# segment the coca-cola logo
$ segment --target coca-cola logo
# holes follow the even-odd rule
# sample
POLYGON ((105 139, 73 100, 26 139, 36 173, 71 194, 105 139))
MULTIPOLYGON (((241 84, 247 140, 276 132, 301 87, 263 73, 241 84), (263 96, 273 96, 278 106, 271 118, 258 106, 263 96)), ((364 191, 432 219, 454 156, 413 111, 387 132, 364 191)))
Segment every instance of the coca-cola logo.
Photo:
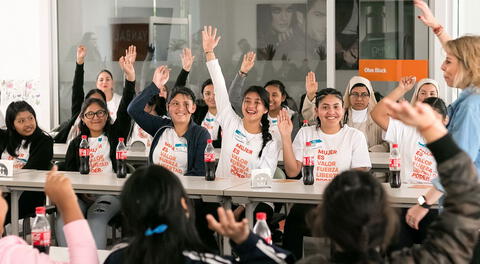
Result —
POLYGON ((79 155, 80 157, 84 157, 89 156, 89 149, 79 149, 79 155))
POLYGON ((204 157, 205 162, 214 162, 215 160, 215 153, 206 153, 205 152, 204 157))
POLYGON ((127 155, 126 151, 117 151, 116 154, 116 159, 119 160, 123 160, 127 159, 127 155))

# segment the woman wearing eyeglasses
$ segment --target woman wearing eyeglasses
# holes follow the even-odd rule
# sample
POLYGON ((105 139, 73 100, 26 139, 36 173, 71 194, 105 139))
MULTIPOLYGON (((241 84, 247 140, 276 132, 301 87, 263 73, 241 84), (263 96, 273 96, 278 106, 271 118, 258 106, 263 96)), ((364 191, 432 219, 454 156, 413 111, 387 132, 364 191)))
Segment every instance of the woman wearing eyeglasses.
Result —
MULTIPOLYGON (((363 77, 355 76, 350 79, 344 95, 345 108, 344 123, 363 132, 367 140, 369 151, 374 152, 384 152, 388 151, 388 144, 382 140, 382 130, 373 120, 370 115, 370 113, 377 103, 372 86, 369 80, 363 77)), ((315 94, 318 88, 318 84, 313 77, 313 81, 309 81, 312 77, 313 71, 307 75, 306 87, 307 95, 304 102, 302 112, 304 119, 308 120, 310 124, 315 123, 315 94)))
MULTIPOLYGON (((104 100, 93 98, 88 98, 84 103, 79 114, 81 121, 79 125, 80 135, 74 138, 69 144, 65 159, 65 165, 64 169, 68 171, 78 171, 80 166, 80 159, 78 150, 81 140, 81 135, 87 135, 90 149, 90 155, 89 162, 91 175, 99 174, 112 173, 116 171, 116 149, 119 138, 125 138, 128 136, 131 119, 127 112, 127 107, 134 97, 135 75, 127 75, 126 83, 117 113, 117 119, 112 123, 107 104, 104 100)), ((86 194, 79 196, 79 201, 80 207, 86 215, 94 237, 98 249, 105 249, 106 245, 106 227, 111 218, 117 214, 120 206, 118 198, 110 195, 94 196, 86 194)), ((60 246, 66 246, 66 242, 63 233, 63 222, 59 216, 56 223, 56 228, 57 240, 60 246)), ((123 67, 128 68, 128 71, 134 73, 133 65, 129 60, 125 60, 123 67)))

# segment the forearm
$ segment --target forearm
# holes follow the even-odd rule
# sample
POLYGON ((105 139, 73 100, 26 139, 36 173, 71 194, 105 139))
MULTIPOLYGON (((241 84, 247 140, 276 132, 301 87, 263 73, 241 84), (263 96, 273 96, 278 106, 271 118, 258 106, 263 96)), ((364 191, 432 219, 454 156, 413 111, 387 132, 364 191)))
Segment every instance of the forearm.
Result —
MULTIPOLYGON (((386 105, 383 100, 380 100, 375 106, 372 110, 370 114, 375 123, 381 128, 386 131, 388 129, 389 123, 389 113, 386 105)), ((385 97, 395 102, 404 96, 405 92, 402 88, 398 87, 385 97)))
POLYGON ((237 72, 228 90, 229 96, 231 102, 233 107, 237 114, 241 116, 242 93, 243 91, 245 80, 246 78, 238 73, 237 72))
POLYGON ((57 206, 61 213, 62 218, 65 224, 72 222, 77 220, 84 219, 84 217, 80 209, 76 196, 73 196, 66 200, 58 201, 57 206))
POLYGON ((177 77, 176 81, 173 88, 180 87, 185 87, 186 85, 187 80, 189 73, 189 72, 182 68, 182 69, 177 77))
POLYGON ((311 100, 309 100, 307 96, 306 96, 304 100, 303 109, 301 109, 303 118, 308 121, 309 124, 311 125, 316 123, 315 117, 316 119, 315 106, 315 102, 311 100))
POLYGON ((443 193, 435 188, 436 187, 431 187, 425 195, 425 199, 427 204, 431 205, 436 203, 443 195, 443 193))
POLYGON ((288 177, 296 177, 299 173, 301 169, 301 165, 296 159, 294 154, 293 149, 291 138, 289 135, 282 135, 283 153, 283 158, 284 166, 286 173, 288 177))
POLYGON ((207 60, 207 67, 213 83, 215 95, 216 104, 218 115, 225 111, 231 110, 231 105, 228 94, 224 77, 220 66, 218 60, 214 59, 215 60, 207 60))

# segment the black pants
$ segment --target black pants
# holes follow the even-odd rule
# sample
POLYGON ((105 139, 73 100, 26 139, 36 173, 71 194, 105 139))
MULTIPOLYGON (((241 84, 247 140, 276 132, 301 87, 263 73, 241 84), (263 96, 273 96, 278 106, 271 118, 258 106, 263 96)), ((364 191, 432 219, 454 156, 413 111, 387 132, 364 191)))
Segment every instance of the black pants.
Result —
POLYGON ((311 231, 306 222, 306 218, 310 211, 316 207, 315 205, 303 204, 295 204, 291 209, 288 215, 285 223, 283 239, 283 247, 293 253, 297 259, 301 259, 303 255, 303 236, 311 236, 311 231))
POLYGON ((196 228, 201 240, 208 248, 214 252, 219 253, 219 247, 216 240, 214 235, 214 231, 210 230, 208 227, 208 223, 205 217, 209 214, 213 215, 218 221, 217 208, 221 205, 218 203, 208 203, 198 199, 193 200, 195 211, 195 218, 196 228))
MULTIPOLYGON (((45 193, 41 192, 24 191, 20 197, 18 204, 19 208, 19 220, 28 216, 35 217, 35 208, 39 206, 45 206, 46 199, 45 198, 45 193)), ((11 222, 11 208, 8 209, 5 221, 5 225, 11 222)), ((5 198, 9 206, 11 205, 11 196, 9 193, 5 198)))

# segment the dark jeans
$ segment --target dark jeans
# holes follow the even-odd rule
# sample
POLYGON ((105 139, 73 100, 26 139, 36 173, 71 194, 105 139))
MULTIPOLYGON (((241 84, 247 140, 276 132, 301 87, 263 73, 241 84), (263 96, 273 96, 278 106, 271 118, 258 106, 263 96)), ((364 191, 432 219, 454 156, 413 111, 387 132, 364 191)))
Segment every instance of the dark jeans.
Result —
MULTIPOLYGON (((19 207, 19 220, 28 216, 35 217, 35 208, 39 206, 45 206, 45 193, 41 192, 24 191, 20 197, 18 205, 19 207)), ((8 209, 5 221, 5 225, 11 222, 11 208, 8 209)), ((11 202, 11 196, 9 193, 5 198, 10 208, 11 202)))
POLYGON ((303 236, 311 236, 311 231, 306 222, 306 218, 309 212, 316 207, 315 205, 305 204, 295 204, 291 209, 286 219, 284 230, 283 239, 283 247, 293 253, 297 259, 301 259, 303 256, 303 236))

